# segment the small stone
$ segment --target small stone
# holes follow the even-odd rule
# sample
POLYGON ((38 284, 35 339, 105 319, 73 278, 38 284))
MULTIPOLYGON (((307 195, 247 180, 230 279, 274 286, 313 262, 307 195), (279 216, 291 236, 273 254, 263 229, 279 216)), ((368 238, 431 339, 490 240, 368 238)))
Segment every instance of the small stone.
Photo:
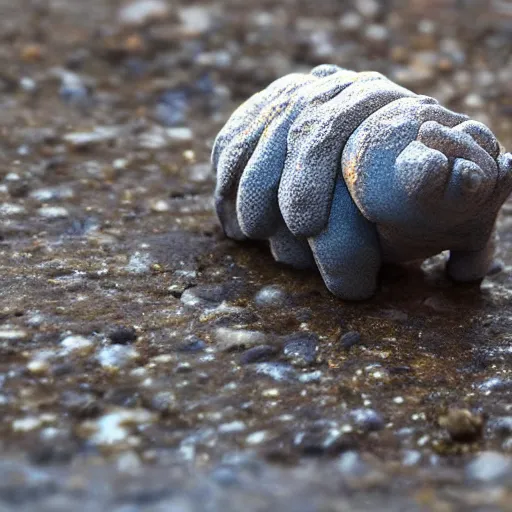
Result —
POLYGON ((122 345, 113 345, 102 348, 98 353, 97 358, 102 367, 110 369, 118 369, 124 367, 138 358, 139 354, 136 350, 131 347, 122 345))
POLYGON ((260 307, 278 308, 284 306, 288 300, 288 296, 286 292, 280 287, 276 285, 270 285, 262 288, 255 296, 254 300, 256 305, 260 307))
POLYGON ((154 262, 151 254, 138 251, 131 255, 128 263, 125 268, 127 272, 135 274, 141 274, 149 272, 151 269, 151 267, 154 262))
POLYGON ((213 26, 213 17, 214 11, 210 8, 200 5, 195 5, 191 6, 183 7, 179 10, 179 16, 184 29, 186 31, 193 34, 201 34, 209 31, 213 26))
POLYGON ((89 439, 92 443, 106 447, 116 445, 127 442, 130 435, 131 427, 153 422, 155 419, 155 415, 144 409, 119 409, 102 416, 95 421, 87 421, 81 426, 85 432, 91 432, 89 439))
POLYGON ((252 346, 265 344, 267 337, 263 332, 256 331, 219 327, 214 332, 214 339, 219 349, 225 351, 233 350, 252 346))
POLYGON ((284 338, 286 339, 283 351, 284 356, 294 365, 303 367, 313 364, 316 360, 316 356, 318 340, 318 336, 313 333, 296 333, 284 338))
POLYGON ((374 24, 370 24, 372 25, 367 26, 365 30, 365 39, 371 43, 377 44, 381 44, 387 41, 389 37, 389 32, 388 28, 382 25, 374 24))
POLYGON ((91 351, 94 346, 93 342, 89 339, 82 336, 72 336, 65 337, 60 344, 62 346, 64 354, 75 352, 82 353, 87 353, 91 351))
POLYGON ((56 219, 65 218, 69 216, 69 211, 65 207, 59 206, 46 206, 38 209, 38 215, 47 219, 56 219))
POLYGON ((59 90, 59 94, 63 101, 72 105, 83 106, 89 104, 91 100, 91 92, 79 75, 66 70, 59 70, 56 72, 60 77, 61 81, 61 85, 59 90))
POLYGON ((189 335, 184 339, 183 343, 177 346, 176 350, 182 352, 199 352, 204 350, 207 346, 206 342, 198 337, 194 335, 189 335))
POLYGON ((74 197, 74 192, 71 188, 67 187, 48 187, 35 190, 30 193, 30 197, 35 199, 41 202, 46 202, 56 200, 70 199, 74 197))
POLYGON ((247 445, 257 445, 262 443, 270 437, 270 435, 268 431, 258 431, 250 434, 246 437, 245 441, 247 445))
POLYGON ((50 367, 49 362, 43 359, 36 359, 31 361, 27 364, 27 370, 31 373, 35 375, 42 375, 48 372, 48 371, 50 367))
POLYGON ((473 442, 482 437, 484 421, 484 419, 481 415, 477 415, 466 409, 452 409, 445 415, 439 417, 438 422, 441 427, 445 428, 453 441, 462 443, 473 442))
POLYGON ((121 132, 119 127, 103 127, 99 126, 94 129, 94 131, 88 132, 74 132, 64 135, 63 140, 73 148, 78 149, 83 149, 89 146, 110 141, 119 137, 121 132))
POLYGON ((125 5, 118 11, 118 20, 120 24, 130 26, 141 26, 156 21, 165 19, 169 14, 169 4, 163 0, 136 0, 125 5))
POLYGON ((163 199, 158 199, 156 200, 151 200, 149 205, 151 210, 154 212, 159 213, 164 213, 170 211, 170 207, 169 202, 163 199))
POLYGON ((349 413, 353 421, 356 428, 364 432, 378 431, 383 429, 385 424, 381 414, 374 410, 362 408, 353 410, 349 413))
POLYGON ((485 381, 478 385, 478 390, 485 392, 502 391, 512 389, 512 379, 506 379, 499 377, 494 377, 485 381))
POLYGON ((26 432, 34 430, 42 426, 42 422, 41 418, 35 417, 28 417, 12 421, 12 427, 13 431, 18 432, 26 432))
POLYGON ((355 345, 360 343, 361 339, 361 336, 359 332, 355 331, 349 331, 341 336, 340 339, 340 343, 343 349, 348 350, 355 345))
POLYGON ((512 416, 506 416, 502 417, 494 418, 489 422, 489 426, 494 433, 501 437, 512 436, 512 416))
POLYGON ((170 391, 161 391, 155 394, 151 400, 151 408, 157 411, 161 414, 166 416, 175 413, 179 411, 178 403, 174 394, 170 391))
POLYGON ((354 33, 358 32, 361 28, 363 24, 363 19, 357 12, 351 11, 342 16, 339 21, 340 28, 346 33, 354 33))
POLYGON ((242 353, 240 357, 240 363, 244 365, 258 362, 267 361, 277 354, 278 350, 275 346, 267 345, 259 345, 251 348, 242 353))
POLYGON ((138 475, 141 471, 142 464, 140 459, 138 455, 133 451, 122 452, 118 458, 116 462, 117 470, 121 473, 132 475, 138 475))
POLYGON ((0 341, 20 341, 26 339, 28 336, 28 332, 20 329, 15 328, 5 325, 0 328, 0 341))
POLYGON ((196 286, 185 289, 180 298, 182 303, 188 306, 194 307, 213 308, 219 305, 224 301, 228 299, 228 295, 226 289, 221 285, 204 285, 200 286, 196 286))
POLYGON ((367 18, 373 19, 378 16, 381 10, 381 6, 377 0, 356 0, 355 5, 356 9, 361 13, 361 15, 367 18))
POLYGON ((469 478, 485 482, 490 482, 510 478, 512 471, 512 460, 510 457, 494 451, 483 451, 471 461, 466 468, 466 472, 469 478))
POLYGON ((232 422, 219 425, 218 429, 219 433, 230 433, 228 434, 238 433, 243 431, 247 428, 246 427, 245 423, 237 420, 232 422))
POLYGON ((284 363, 270 362, 264 362, 260 363, 256 363, 251 367, 255 370, 257 374, 268 376, 277 381, 289 381, 296 380, 297 375, 293 367, 290 365, 284 363))
POLYGON ((181 142, 189 142, 193 140, 194 135, 191 129, 187 127, 173 127, 166 130, 167 135, 172 141, 181 142))
POLYGON ((18 215, 26 213, 26 209, 22 206, 17 204, 11 203, 5 203, 1 204, 0 205, 0 215, 3 216, 7 216, 18 215))
POLYGON ((344 452, 340 457, 338 463, 338 467, 342 474, 352 477, 361 477, 367 474, 370 470, 368 464, 362 460, 361 456, 355 451, 351 451, 344 452))
POLYGON ((135 342, 137 338, 137 333, 133 327, 128 327, 120 326, 113 329, 107 333, 108 338, 110 339, 113 344, 121 344, 119 345, 129 344, 135 342))

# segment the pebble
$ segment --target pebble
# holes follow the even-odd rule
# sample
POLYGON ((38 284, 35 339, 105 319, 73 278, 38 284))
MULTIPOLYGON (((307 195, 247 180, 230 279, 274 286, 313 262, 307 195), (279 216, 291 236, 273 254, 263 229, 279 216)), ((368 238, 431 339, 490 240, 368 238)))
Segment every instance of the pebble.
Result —
POLYGON ((133 343, 137 340, 137 333, 133 327, 128 327, 120 326, 108 331, 107 336, 113 344, 119 344, 121 345, 133 343))
POLYGON ((48 219, 58 219, 65 218, 69 216, 69 211, 65 207, 59 206, 46 206, 38 209, 37 211, 39 216, 48 219))
POLYGON ((127 442, 130 435, 131 427, 143 424, 152 423, 155 419, 155 415, 144 409, 119 409, 108 413, 93 421, 88 420, 82 424, 84 430, 92 432, 89 439, 92 443, 106 447, 122 443, 127 442))
POLYGON ((238 433, 243 431, 247 428, 244 422, 237 420, 232 422, 219 425, 218 429, 219 433, 230 433, 228 434, 238 433))
POLYGON ((164 213, 169 211, 170 209, 170 205, 168 201, 163 199, 154 199, 150 200, 149 206, 151 210, 152 211, 156 213, 164 213))
POLYGON ((84 84, 79 76, 72 73, 67 73, 62 76, 62 82, 59 90, 59 94, 63 101, 72 105, 76 105, 81 106, 86 105, 91 101, 91 95, 89 89, 84 84))
POLYGON ((173 414, 179 410, 178 405, 177 399, 173 392, 169 391, 160 391, 153 396, 151 400, 151 408, 159 412, 160 414, 165 415, 173 414))
POLYGON ((283 350, 284 355, 293 365, 303 367, 311 365, 316 361, 316 357, 318 342, 318 336, 313 333, 296 333, 286 337, 283 350))
POLYGON ((367 474, 370 469, 367 463, 363 461, 359 453, 355 451, 351 450, 346 452, 341 455, 338 461, 338 468, 342 474, 352 477, 361 477, 367 474))
POLYGON ((41 427, 43 422, 40 417, 29 416, 25 418, 14 420, 12 423, 12 427, 13 431, 18 432, 25 432, 32 431, 36 429, 41 427))
POLYGON ((4 204, 0 204, 0 215, 5 216, 19 215, 25 213, 26 213, 26 208, 20 205, 13 203, 2 203, 4 204))
POLYGON ((358 10, 360 14, 366 18, 373 19, 378 16, 381 10, 381 6, 377 0, 356 0, 355 5, 356 9, 358 10))
POLYGON ((364 432, 378 431, 383 429, 385 425, 384 420, 381 414, 374 410, 362 408, 358 409, 352 410, 349 414, 353 421, 355 427, 364 432))
POLYGON ((185 338, 183 342, 177 346, 176 350, 180 352, 199 352, 204 350, 207 346, 206 342, 198 337, 194 335, 190 335, 185 338))
POLYGON ((110 369, 118 369, 126 366, 138 358, 140 354, 136 350, 131 347, 123 345, 113 345, 102 348, 97 355, 97 360, 103 368, 110 369))
POLYGON ((192 5, 194 6, 182 7, 179 11, 179 17, 185 31, 195 34, 201 34, 207 32, 213 27, 214 17, 213 18, 214 12, 211 8, 199 5, 192 5))
POLYGON ((228 298, 227 290, 221 285, 199 285, 185 289, 180 298, 182 303, 188 306, 195 307, 212 308, 219 305, 228 298))
POLYGON ((341 336, 339 341, 343 349, 348 350, 353 346, 360 343, 361 339, 361 336, 359 332, 355 331, 349 331, 341 336))
POLYGON ((470 462, 466 468, 466 473, 469 478, 485 482, 491 482, 512 477, 512 461, 511 457, 494 451, 483 451, 470 462))
MULTIPOLYGON (((155 117, 158 122, 167 127, 176 127, 183 124, 186 120, 186 116, 189 105, 189 93, 183 89, 176 89, 174 90, 169 90, 161 94, 157 100, 155 108, 155 117)), ((169 138, 168 130, 164 132, 169 138)))
POLYGON ((484 422, 484 418, 480 415, 474 414, 470 411, 466 409, 450 409, 447 414, 439 417, 438 422, 441 427, 446 429, 452 440, 456 442, 473 442, 482 437, 484 422))
POLYGON ((262 307, 277 308, 285 306, 288 300, 288 296, 285 290, 279 286, 275 285, 269 285, 271 286, 266 286, 259 290, 255 296, 254 301, 257 306, 262 307))
POLYGON ((73 148, 78 149, 83 149, 89 146, 110 141, 118 138, 121 134, 121 129, 118 127, 98 126, 93 131, 87 132, 75 132, 69 133, 63 136, 63 140, 73 148))
POLYGON ((0 327, 0 341, 20 341, 26 339, 28 336, 28 332, 20 329, 13 328, 7 325, 0 327))
POLYGON ((261 363, 257 363, 252 366, 255 370, 257 374, 264 375, 270 377, 276 381, 280 382, 287 381, 292 381, 297 379, 297 375, 294 369, 291 365, 283 363, 273 362, 263 362, 261 363))
POLYGON ((189 142, 193 140, 194 134, 190 128, 186 127, 175 127, 173 128, 168 128, 166 131, 167 135, 171 141, 182 142, 189 142))
POLYGON ((278 350, 275 346, 269 345, 259 345, 251 348, 242 353, 240 357, 240 363, 244 365, 258 362, 267 361, 277 354, 278 350))
POLYGON ((154 263, 151 254, 138 251, 131 255, 127 265, 126 264, 125 270, 130 273, 135 274, 141 274, 149 272, 153 263, 154 263))
POLYGON ((136 1, 129 3, 121 8, 118 13, 118 20, 120 24, 130 26, 141 26, 151 22, 165 19, 170 14, 169 4, 164 0, 136 0, 136 1))
POLYGON ((226 351, 259 345, 263 345, 267 339, 266 335, 260 331, 256 331, 219 327, 214 332, 213 336, 218 348, 221 350, 226 351))
POLYGON ((93 342, 89 339, 85 337, 77 335, 78 336, 72 335, 63 339, 60 344, 63 350, 62 349, 63 354, 75 352, 82 353, 87 353, 91 351, 94 346, 93 342))
POLYGON ((493 432, 499 436, 505 437, 512 435, 512 416, 504 416, 502 417, 493 418, 489 423, 489 426, 493 432))
POLYGON ((41 202, 45 202, 49 201, 58 200, 70 199, 74 197, 74 192, 72 188, 68 187, 46 187, 35 190, 30 193, 30 197, 37 200, 41 202))
POLYGON ((478 390, 485 392, 502 391, 512 389, 512 379, 503 378, 499 377, 494 377, 485 381, 478 385, 478 390))

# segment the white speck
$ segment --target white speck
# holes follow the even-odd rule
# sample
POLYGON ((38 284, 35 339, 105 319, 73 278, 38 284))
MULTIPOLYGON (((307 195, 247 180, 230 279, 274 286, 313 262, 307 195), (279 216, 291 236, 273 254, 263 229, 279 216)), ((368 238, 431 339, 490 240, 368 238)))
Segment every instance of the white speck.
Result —
POLYGON ((191 129, 187 127, 175 127, 173 128, 167 128, 166 132, 169 138, 176 141, 181 141, 185 142, 193 140, 193 133, 191 129))
POLYGON ((232 422, 219 425, 218 429, 219 433, 235 433, 245 431, 246 427, 245 423, 241 421, 234 421, 232 422))
POLYGON ((269 435, 267 431, 259 431, 249 434, 246 438, 246 444, 251 445, 255 445, 259 444, 263 442, 267 439, 269 435))
POLYGON ((161 213, 169 211, 170 207, 168 202, 165 200, 161 199, 159 200, 155 200, 150 202, 150 209, 155 212, 157 213, 161 213))
POLYGON ((139 357, 139 353, 131 347, 122 345, 112 345, 103 348, 98 352, 97 358, 102 367, 113 369, 119 368, 125 366, 139 357))
POLYGON ((29 372, 35 375, 42 374, 46 373, 49 369, 50 366, 48 362, 44 360, 43 360, 36 359, 31 361, 27 364, 27 368, 29 372))
POLYGON ((38 214, 42 217, 49 219, 65 218, 69 216, 69 212, 66 208, 59 206, 45 206, 47 207, 42 207, 38 209, 38 214))
POLYGON ((423 436, 417 440, 417 445, 421 447, 426 445, 429 441, 430 440, 430 436, 429 435, 425 435, 423 436))
POLYGON ((106 414, 94 422, 86 422, 85 426, 93 429, 94 433, 91 437, 91 441, 96 444, 105 446, 112 445, 128 440, 131 426, 152 422, 155 416, 144 409, 121 409, 106 414))
POLYGON ((61 341, 61 345, 63 349, 63 354, 74 352, 86 353, 93 349, 93 343, 90 339, 80 336, 71 335, 67 337, 61 341))
POLYGON ((26 209, 22 206, 17 204, 11 203, 4 203, 0 205, 0 215, 6 216, 13 215, 21 214, 26 212, 26 209))
POLYGON ((15 420, 13 421, 12 426, 13 430, 17 432, 25 432, 29 431, 34 430, 40 427, 42 423, 41 419, 36 417, 26 417, 26 418, 15 420))
POLYGON ((25 340, 28 336, 28 332, 8 326, 3 326, 0 330, 0 340, 7 341, 25 340))
POLYGON ((124 25, 141 26, 151 21, 165 18, 169 12, 169 5, 163 0, 136 0, 124 6, 119 10, 118 17, 119 22, 124 25))
POLYGON ((280 396, 280 392, 279 389, 275 388, 271 388, 262 391, 262 396, 267 397, 276 397, 280 396))
POLYGON ((151 255, 148 253, 143 253, 136 251, 130 258, 128 263, 125 268, 129 273, 139 274, 147 272, 150 270, 150 267, 153 262, 151 255))
POLYGON ((397 404, 401 404, 404 403, 405 400, 404 399, 402 396, 398 396, 393 398, 393 402, 397 404))
POLYGON ((126 159, 120 158, 113 160, 112 166, 114 170, 124 170, 126 169, 128 165, 128 160, 126 159))

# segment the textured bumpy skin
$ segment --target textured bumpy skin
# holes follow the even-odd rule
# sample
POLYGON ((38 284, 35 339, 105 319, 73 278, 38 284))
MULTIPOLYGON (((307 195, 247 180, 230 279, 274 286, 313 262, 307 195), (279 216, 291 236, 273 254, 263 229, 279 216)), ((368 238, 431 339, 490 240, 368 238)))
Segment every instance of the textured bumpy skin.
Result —
POLYGON ((356 73, 331 65, 322 65, 313 69, 310 74, 290 74, 275 81, 238 108, 218 135, 211 155, 217 178, 215 201, 218 216, 226 234, 235 239, 268 239, 274 259, 298 268, 318 268, 329 290, 340 298, 356 300, 368 298, 374 293, 381 264, 429 257, 444 250, 450 250, 448 272, 453 279, 464 281, 478 280, 488 272, 494 252, 494 223, 499 209, 512 190, 512 155, 503 151, 492 132, 484 125, 440 106, 436 100, 415 94, 375 72, 356 73))

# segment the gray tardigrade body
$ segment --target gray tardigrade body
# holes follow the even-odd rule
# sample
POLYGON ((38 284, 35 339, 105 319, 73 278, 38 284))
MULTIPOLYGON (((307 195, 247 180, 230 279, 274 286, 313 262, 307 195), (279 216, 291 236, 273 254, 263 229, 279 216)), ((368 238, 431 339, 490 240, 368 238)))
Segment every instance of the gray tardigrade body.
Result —
POLYGON ((215 200, 217 213, 226 235, 236 239, 268 239, 275 260, 300 268, 318 268, 329 290, 340 298, 356 300, 368 298, 375 292, 378 272, 383 262, 398 262, 427 257, 450 249, 448 272, 452 278, 462 281, 478 280, 488 272, 494 252, 494 224, 498 211, 512 189, 512 154, 504 152, 492 132, 484 125, 443 107, 434 99, 416 94, 373 72, 356 73, 329 64, 313 68, 310 74, 291 74, 280 78, 252 97, 237 109, 217 136, 212 153, 212 161, 217 177, 215 200))

